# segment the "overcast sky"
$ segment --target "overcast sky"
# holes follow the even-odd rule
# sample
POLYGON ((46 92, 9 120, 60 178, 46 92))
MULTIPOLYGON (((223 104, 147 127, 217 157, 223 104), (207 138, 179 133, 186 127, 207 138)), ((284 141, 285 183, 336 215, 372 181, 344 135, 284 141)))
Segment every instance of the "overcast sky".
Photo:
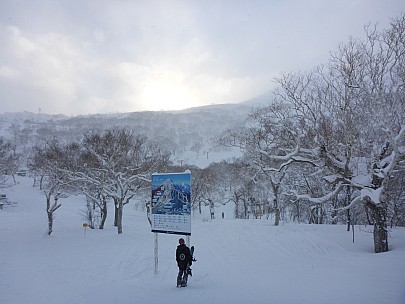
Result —
POLYGON ((363 26, 370 22, 378 22, 382 28, 386 27, 390 18, 396 17, 405 11, 405 0, 245 0, 168 0, 164 1, 144 0, 93 0, 41 0, 12 1, 0 0, 0 113, 6 112, 25 111, 68 115, 178 109, 208 104, 241 102, 265 93, 274 88, 273 78, 285 72, 309 69, 328 60, 330 51, 336 50, 339 43, 347 41, 350 36, 363 38, 363 26))

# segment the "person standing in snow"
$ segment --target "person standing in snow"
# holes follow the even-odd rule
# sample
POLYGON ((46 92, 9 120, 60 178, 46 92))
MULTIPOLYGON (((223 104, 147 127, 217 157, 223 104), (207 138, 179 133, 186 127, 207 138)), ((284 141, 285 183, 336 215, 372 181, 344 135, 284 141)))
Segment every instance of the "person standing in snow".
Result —
POLYGON ((187 272, 188 266, 192 266, 192 258, 191 253, 189 247, 187 247, 183 238, 179 238, 179 245, 177 246, 176 253, 176 259, 179 270, 177 278, 177 287, 185 287, 187 286, 188 274, 188 270, 187 272))

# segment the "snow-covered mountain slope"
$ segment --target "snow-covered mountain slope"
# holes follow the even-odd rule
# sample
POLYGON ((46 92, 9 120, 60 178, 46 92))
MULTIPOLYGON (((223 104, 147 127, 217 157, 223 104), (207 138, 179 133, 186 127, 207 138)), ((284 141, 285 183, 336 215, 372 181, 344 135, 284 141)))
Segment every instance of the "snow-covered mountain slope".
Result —
POLYGON ((128 127, 141 134, 145 135, 149 140, 158 142, 166 147, 172 154, 173 165, 195 165, 201 167, 205 167, 212 163, 237 156, 241 153, 235 149, 226 149, 216 144, 214 139, 223 134, 226 130, 242 126, 251 110, 252 106, 241 104, 225 104, 191 108, 186 110, 178 111, 136 112, 129 113, 103 114, 68 117, 61 115, 52 115, 28 113, 6 113, 0 114, 0 136, 11 139, 25 149, 32 146, 41 139, 50 138, 77 139, 89 130, 99 130, 111 127, 128 127))
POLYGON ((237 304, 254 303, 309 303, 313 304, 336 303, 405 304, 405 228, 393 228, 390 233, 391 252, 374 254, 369 227, 356 227, 354 244, 351 232, 346 232, 344 226, 284 224, 274 227, 271 220, 232 220, 230 205, 225 206, 225 219, 207 220, 207 214, 193 215, 191 244, 196 247, 195 253, 197 260, 193 265, 193 275, 189 280, 189 287, 179 289, 175 287, 177 271, 175 252, 178 236, 159 234, 159 273, 154 275, 154 237, 142 208, 134 201, 124 207, 123 234, 119 236, 112 224, 113 212, 112 207, 105 230, 84 230, 82 214, 86 202, 80 196, 61 199, 62 206, 56 213, 53 235, 46 236, 47 220, 45 210, 45 198, 28 177, 17 177, 18 185, 5 191, 9 199, 18 203, 0 210, 0 303, 15 304, 32 304, 55 303, 62 304, 160 303, 182 303, 189 300, 192 304, 221 303, 237 304))

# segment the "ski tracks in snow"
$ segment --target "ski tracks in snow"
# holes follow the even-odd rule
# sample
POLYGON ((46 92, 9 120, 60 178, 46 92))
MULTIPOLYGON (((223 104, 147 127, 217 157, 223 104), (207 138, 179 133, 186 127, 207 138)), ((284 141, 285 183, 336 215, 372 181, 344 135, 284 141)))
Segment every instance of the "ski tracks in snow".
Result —
MULTIPOLYGON (((193 238, 196 246, 196 255, 198 260, 195 264, 195 275, 189 285, 196 289, 201 289, 201 296, 209 302, 225 301, 227 303, 244 303, 251 302, 253 298, 262 303, 267 303, 269 294, 278 303, 283 303, 285 286, 290 285, 298 291, 308 288, 306 278, 312 277, 319 281, 329 270, 324 268, 327 264, 331 271, 340 265, 336 264, 342 261, 342 256, 348 256, 349 264, 345 266, 349 268, 358 262, 349 259, 354 255, 338 245, 332 240, 321 238, 314 233, 310 225, 296 225, 274 226, 269 221, 257 220, 215 220, 217 221, 195 223, 193 238), (221 295, 221 290, 231 290, 234 292, 221 295), (212 298, 214 293, 217 298, 212 298), (208 239, 205 235, 211 235, 208 239)), ((332 277, 334 273, 329 273, 332 277)))

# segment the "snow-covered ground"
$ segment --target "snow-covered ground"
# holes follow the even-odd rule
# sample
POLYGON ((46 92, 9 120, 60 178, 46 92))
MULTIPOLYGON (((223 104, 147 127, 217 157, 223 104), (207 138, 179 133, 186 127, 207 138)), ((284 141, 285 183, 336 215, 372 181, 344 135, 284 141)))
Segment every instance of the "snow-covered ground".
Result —
POLYGON ((133 203, 124 207, 124 234, 118 235, 111 223, 112 210, 105 230, 84 230, 82 214, 85 202, 79 196, 61 200, 62 206, 56 213, 54 232, 51 236, 46 235, 47 225, 44 196, 36 189, 31 187, 32 181, 28 178, 18 177, 18 185, 3 192, 18 204, 0 209, 0 302, 6 304, 62 304, 91 303, 95 304, 178 303, 208 304, 225 303, 272 303, 276 304, 293 303, 329 304, 334 303, 405 304, 405 228, 393 228, 390 233, 391 252, 374 255, 370 227, 356 227, 354 244, 351 232, 347 232, 343 226, 311 225, 285 223, 277 227, 272 225, 272 221, 260 220, 232 220, 228 209, 224 219, 208 221, 204 215, 193 217, 191 244, 195 245, 197 262, 193 263, 193 274, 187 288, 175 288, 177 269, 175 259, 175 252, 178 236, 159 234, 159 273, 154 275, 154 236, 145 215, 133 203))

